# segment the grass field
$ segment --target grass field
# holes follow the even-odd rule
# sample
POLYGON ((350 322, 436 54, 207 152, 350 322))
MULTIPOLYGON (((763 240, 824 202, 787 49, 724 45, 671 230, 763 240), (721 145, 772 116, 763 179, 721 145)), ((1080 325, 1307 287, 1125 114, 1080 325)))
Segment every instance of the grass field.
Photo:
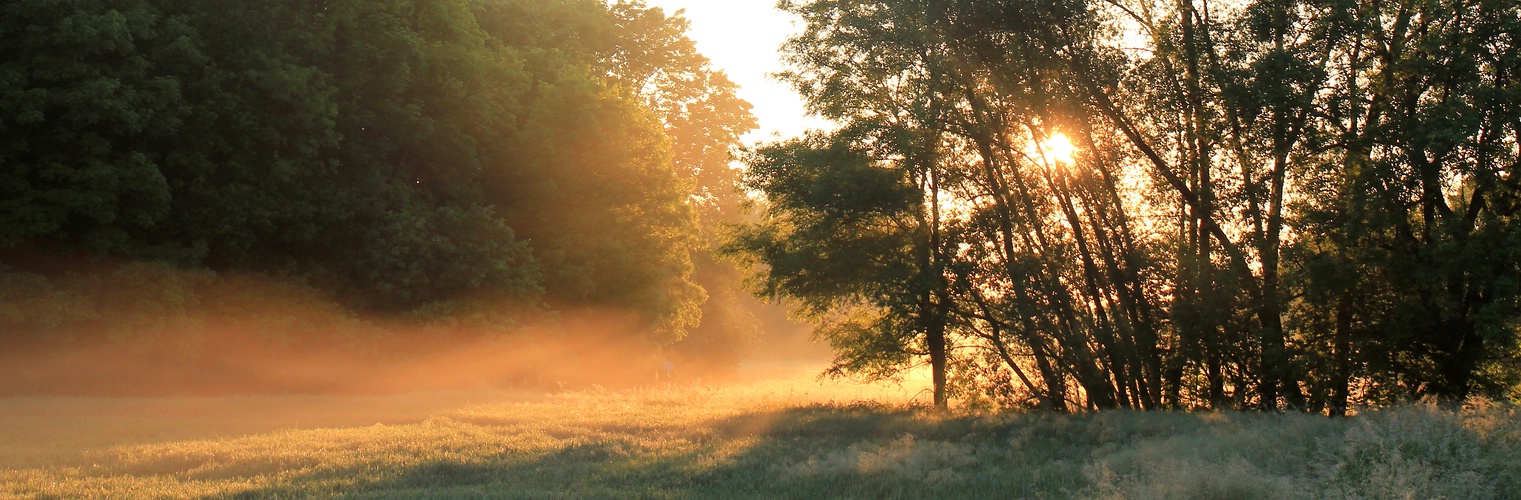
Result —
POLYGON ((1112 412, 1084 415, 933 413, 911 403, 913 390, 817 381, 795 375, 717 387, 698 384, 615 392, 598 390, 549 394, 479 392, 363 397, 259 397, 192 399, 30 398, 0 401, 0 496, 30 498, 352 497, 780 498, 1515 498, 1521 495, 1521 420, 1514 409, 1488 406, 1453 412, 1416 407, 1371 412, 1343 420, 1301 415, 1112 412))

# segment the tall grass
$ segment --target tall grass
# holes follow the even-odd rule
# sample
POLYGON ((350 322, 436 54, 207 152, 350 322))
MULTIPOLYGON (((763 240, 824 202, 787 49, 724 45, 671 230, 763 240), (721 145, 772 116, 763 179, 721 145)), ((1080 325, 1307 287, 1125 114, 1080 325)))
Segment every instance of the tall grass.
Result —
POLYGON ((910 394, 890 389, 788 379, 720 387, 689 386, 628 391, 587 391, 532 397, 496 393, 358 398, 276 398, 204 400, 12 400, 0 402, 0 467, 0 496, 70 498, 351 496, 355 497, 780 498, 912 498, 939 497, 1064 498, 1500 498, 1521 495, 1521 418, 1508 406, 1480 405, 1458 411, 1419 406, 1373 411, 1346 420, 1293 414, 1107 412, 1087 415, 936 413, 908 403, 910 394))

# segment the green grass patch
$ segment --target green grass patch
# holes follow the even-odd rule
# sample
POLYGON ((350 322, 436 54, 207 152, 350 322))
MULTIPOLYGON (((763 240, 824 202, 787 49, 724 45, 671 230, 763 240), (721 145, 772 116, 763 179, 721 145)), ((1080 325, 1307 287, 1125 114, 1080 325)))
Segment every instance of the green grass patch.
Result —
POLYGON ((510 497, 537 498, 919 498, 944 497, 1054 498, 1506 498, 1521 490, 1521 422, 1513 408, 1489 405, 1454 412, 1421 406, 1373 411, 1346 420, 1296 414, 1108 412, 1082 415, 935 413, 877 388, 791 379, 727 386, 529 395, 502 393, 442 394, 355 398, 278 397, 156 400, 32 398, 0 401, 0 496, 31 498, 349 497, 370 498, 510 497))

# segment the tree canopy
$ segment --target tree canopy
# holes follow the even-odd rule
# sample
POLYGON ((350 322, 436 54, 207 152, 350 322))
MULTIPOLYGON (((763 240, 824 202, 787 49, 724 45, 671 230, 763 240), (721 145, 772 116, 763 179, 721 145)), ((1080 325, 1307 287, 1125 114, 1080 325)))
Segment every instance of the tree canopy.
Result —
POLYGON ((781 2, 807 25, 785 48, 795 70, 786 75, 815 111, 842 124, 837 131, 767 145, 751 153, 744 185, 763 194, 762 215, 729 248, 763 266, 760 291, 798 302, 838 349, 837 370, 872 375, 893 374, 927 357, 935 375, 937 404, 949 398, 1053 408, 1292 408, 1341 414, 1348 406, 1429 397, 1451 402, 1477 395, 1503 399, 1517 395, 1521 229, 1516 226, 1518 149, 1517 37, 1521 10, 1514 2, 1335 2, 1065 1, 798 0, 781 2), (1052 143, 1070 141, 1077 153, 1066 159, 1052 143))
POLYGON ((708 295, 695 279, 693 258, 708 259, 701 229, 738 205, 729 152, 756 122, 733 84, 694 49, 684 19, 634 1, 431 0, 222 2, 205 0, 24 0, 0 6, 0 145, 0 268, 13 282, 68 289, 64 262, 106 259, 155 262, 178 269, 266 274, 312 285, 356 311, 423 318, 467 314, 474 299, 485 296, 546 309, 605 308, 631 314, 654 345, 673 343, 698 327, 708 295))

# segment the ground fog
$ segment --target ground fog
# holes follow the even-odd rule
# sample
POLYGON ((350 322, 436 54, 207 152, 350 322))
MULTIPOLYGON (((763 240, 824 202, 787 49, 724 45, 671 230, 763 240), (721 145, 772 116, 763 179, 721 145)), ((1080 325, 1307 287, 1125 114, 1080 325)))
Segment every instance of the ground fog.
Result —
POLYGON ((620 390, 596 388, 546 393, 482 391, 334 397, 290 396, 146 399, 120 398, 17 398, 0 400, 0 497, 31 498, 351 497, 784 498, 907 498, 950 497, 1051 498, 1502 498, 1521 489, 1521 421, 1513 408, 1482 403, 1457 412, 1418 406, 1369 411, 1348 420, 1293 414, 1108 412, 1083 415, 935 412, 924 407, 923 381, 870 385, 817 380, 806 370, 772 366, 750 380, 723 385, 688 383, 620 390))

